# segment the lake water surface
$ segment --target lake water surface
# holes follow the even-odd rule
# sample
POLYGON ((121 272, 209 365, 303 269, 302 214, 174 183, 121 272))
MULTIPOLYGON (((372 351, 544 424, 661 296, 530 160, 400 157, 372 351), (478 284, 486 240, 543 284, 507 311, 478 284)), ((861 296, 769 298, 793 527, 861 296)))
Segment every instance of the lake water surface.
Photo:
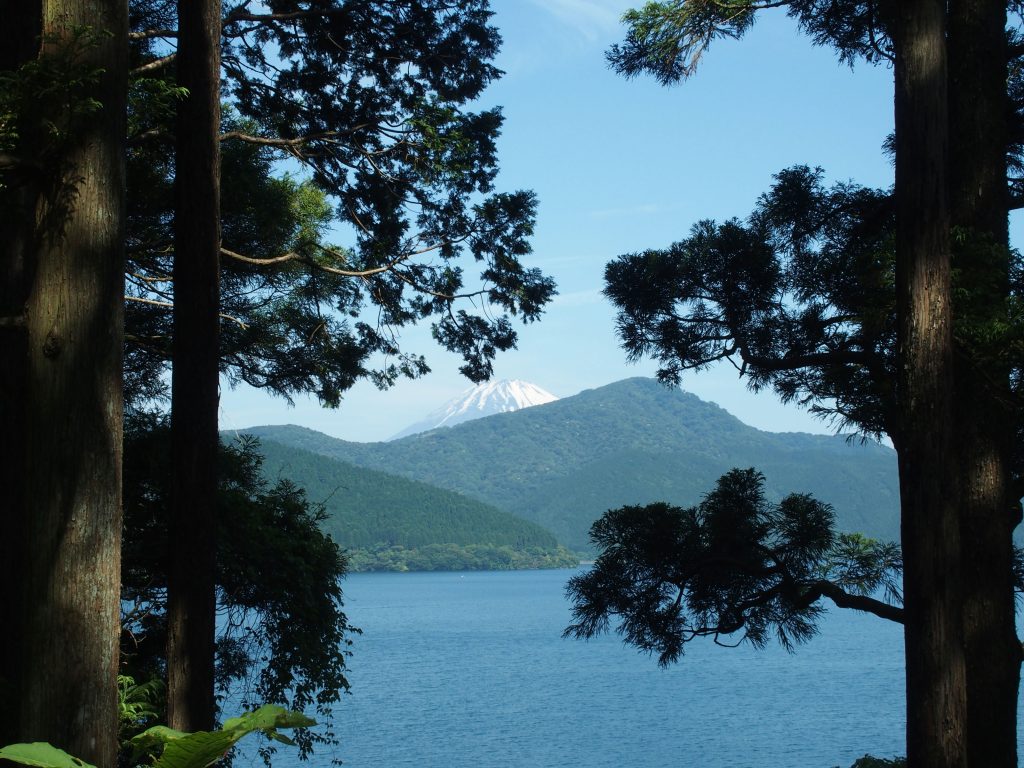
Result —
MULTIPOLYGON (((578 767, 597 768, 654 768, 688 766, 707 768, 845 768, 866 752, 885 757, 903 753, 905 720, 901 627, 854 611, 833 610, 822 622, 820 636, 790 655, 776 645, 760 652, 745 645, 730 649, 699 641, 690 644, 681 662, 665 670, 612 635, 586 642, 560 638, 570 616, 563 586, 576 570, 508 572, 357 574, 345 579, 346 613, 365 633, 355 638, 349 676, 353 690, 335 709, 335 729, 342 742, 336 754, 317 754, 311 763, 326 767, 334 756, 353 768, 412 766, 428 768, 578 767)), ((296 767, 286 747, 275 757, 275 765, 296 767)), ((244 755, 236 764, 246 766, 252 759, 244 755)))

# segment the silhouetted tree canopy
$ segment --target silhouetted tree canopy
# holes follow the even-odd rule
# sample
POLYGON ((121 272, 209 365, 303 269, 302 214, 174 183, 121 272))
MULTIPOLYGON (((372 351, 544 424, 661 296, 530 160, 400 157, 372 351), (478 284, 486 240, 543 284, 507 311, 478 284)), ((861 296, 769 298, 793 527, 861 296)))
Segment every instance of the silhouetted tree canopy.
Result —
POLYGON ((754 390, 772 388, 784 402, 794 402, 869 435, 895 434, 895 362, 894 215, 890 193, 843 182, 826 188, 822 170, 798 166, 780 172, 746 223, 734 218, 721 224, 706 220, 695 225, 687 238, 667 248, 620 256, 607 265, 605 293, 619 310, 616 325, 629 359, 654 358, 660 362, 659 379, 677 385, 684 370, 700 370, 722 359, 734 364, 754 390))
MULTIPOLYGON (((779 172, 747 220, 702 221, 693 226, 688 237, 666 248, 621 255, 605 266, 605 294, 618 309, 617 329, 629 359, 653 358, 659 361, 658 378, 678 385, 685 370, 699 371, 723 359, 734 365, 754 390, 771 389, 785 402, 796 403, 836 424, 877 438, 888 434, 899 448, 895 388, 896 384, 895 227, 891 193, 846 182, 825 186, 823 169, 797 166, 779 172)), ((990 363, 994 359, 1009 369, 1015 398, 1023 394, 1024 326, 1018 304, 1024 285, 1024 264, 1018 251, 1011 251, 1010 291, 1006 319, 997 325, 960 322, 957 339, 974 355, 990 363)))
POLYGON ((854 534, 835 535, 833 509, 805 494, 792 494, 773 505, 763 494, 764 476, 752 469, 735 469, 722 476, 699 505, 685 509, 663 503, 625 507, 605 513, 592 527, 591 538, 599 553, 591 571, 571 578, 566 591, 573 604, 573 620, 564 635, 584 639, 609 630, 614 616, 625 642, 657 655, 662 666, 679 660, 688 641, 709 636, 717 643, 735 644, 745 640, 761 648, 774 636, 787 649, 814 636, 823 608, 820 601, 824 596, 841 606, 864 610, 894 621, 902 621, 899 584, 902 562, 898 545, 874 541, 854 534), (880 589, 884 589, 888 603, 872 597, 880 589))

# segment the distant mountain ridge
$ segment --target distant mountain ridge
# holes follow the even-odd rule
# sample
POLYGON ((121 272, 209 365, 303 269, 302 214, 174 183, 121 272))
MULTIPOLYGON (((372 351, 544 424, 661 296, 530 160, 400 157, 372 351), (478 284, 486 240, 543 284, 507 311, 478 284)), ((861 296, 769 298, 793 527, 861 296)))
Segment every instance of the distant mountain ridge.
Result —
POLYGON ((834 436, 763 432, 746 425, 716 405, 649 379, 628 379, 538 407, 493 416, 386 443, 347 443, 298 426, 262 427, 247 430, 258 436, 338 458, 359 466, 386 471, 459 492, 542 525, 573 550, 587 551, 589 525, 609 508, 661 500, 688 506, 697 502, 721 474, 734 467, 754 467, 765 474, 767 495, 775 499, 792 492, 807 492, 835 507, 839 529, 894 540, 899 536, 898 493, 895 452, 884 446, 834 436))
POLYGON ((395 434, 390 441, 442 427, 451 427, 467 421, 500 413, 504 413, 553 402, 559 398, 536 385, 520 380, 501 380, 481 383, 465 391, 428 415, 423 419, 395 434))

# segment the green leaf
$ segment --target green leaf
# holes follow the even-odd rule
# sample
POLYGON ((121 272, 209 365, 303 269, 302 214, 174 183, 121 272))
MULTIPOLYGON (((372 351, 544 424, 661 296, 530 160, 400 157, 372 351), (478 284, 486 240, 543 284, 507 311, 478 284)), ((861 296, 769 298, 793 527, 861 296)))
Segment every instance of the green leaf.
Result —
POLYGON ((176 739, 185 738, 188 734, 162 725, 158 725, 149 728, 133 737, 130 741, 132 748, 132 761, 136 760, 143 755, 155 752, 157 747, 176 739))
POLYGON ((290 711, 278 705, 266 704, 252 712, 245 713, 239 717, 230 719, 223 724, 223 731, 243 729, 247 732, 254 730, 262 730, 278 728, 291 728, 308 727, 316 725, 316 721, 302 713, 290 711))
POLYGON ((301 713, 289 711, 279 705, 265 705, 256 710, 228 720, 220 731, 186 734, 161 726, 153 727, 132 740, 137 750, 142 743, 148 746, 161 742, 165 744, 163 752, 154 764, 154 768, 204 768, 221 759, 234 743, 249 733, 259 731, 269 738, 287 744, 293 744, 292 740, 278 733, 275 729, 316 726, 316 721, 301 713))
POLYGON ((144 741, 148 743, 165 743, 169 741, 187 736, 186 732, 181 731, 162 725, 157 725, 149 728, 131 739, 133 743, 144 741))
POLYGON ((246 733, 242 731, 228 731, 206 732, 201 731, 167 742, 163 752, 154 764, 155 768, 204 768, 221 759, 234 743, 246 733))
POLYGON ((11 744, 0 749, 0 758, 23 764, 40 768, 95 768, 95 767, 45 742, 11 744))
POLYGON ((264 731, 264 733, 269 739, 291 746, 296 746, 296 742, 292 739, 272 729, 264 731))

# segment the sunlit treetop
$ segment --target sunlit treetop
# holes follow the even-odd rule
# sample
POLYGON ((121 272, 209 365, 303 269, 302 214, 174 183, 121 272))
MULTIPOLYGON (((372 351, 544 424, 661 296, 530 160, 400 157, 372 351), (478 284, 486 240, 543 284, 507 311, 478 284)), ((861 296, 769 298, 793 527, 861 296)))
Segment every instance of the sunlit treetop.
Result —
POLYGON ((627 28, 625 41, 610 48, 607 58, 614 69, 627 77, 650 74, 663 84, 671 84, 692 76, 714 40, 722 38, 740 38, 753 27, 758 11, 777 8, 785 10, 813 40, 815 44, 833 47, 844 62, 852 64, 859 59, 874 62, 892 59, 891 47, 878 3, 870 0, 760 0, 670 0, 666 2, 648 2, 638 9, 631 9, 622 17, 627 28))

